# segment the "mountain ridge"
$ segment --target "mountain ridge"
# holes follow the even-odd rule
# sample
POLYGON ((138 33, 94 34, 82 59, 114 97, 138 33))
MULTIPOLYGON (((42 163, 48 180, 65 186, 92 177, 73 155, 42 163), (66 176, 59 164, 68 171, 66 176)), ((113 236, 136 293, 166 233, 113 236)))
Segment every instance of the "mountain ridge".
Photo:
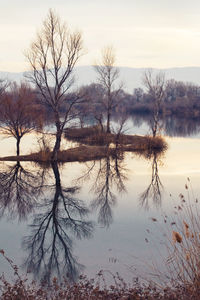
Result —
MULTIPOLYGON (((159 70, 165 73, 166 79, 174 79, 178 81, 189 82, 195 84, 200 85, 200 67, 175 67, 171 68, 160 69, 156 68, 151 68, 154 70, 159 70)), ((132 93, 135 88, 143 87, 142 82, 142 78, 144 71, 148 68, 139 68, 123 67, 119 67, 120 73, 120 80, 124 83, 123 87, 126 92, 132 93)), ((75 85, 76 87, 89 84, 93 82, 97 82, 96 75, 95 71, 92 66, 79 66, 75 68, 75 73, 76 81, 75 85)), ((0 71, 0 79, 7 79, 12 81, 16 81, 18 83, 24 79, 24 74, 27 72, 12 72, 0 71)))

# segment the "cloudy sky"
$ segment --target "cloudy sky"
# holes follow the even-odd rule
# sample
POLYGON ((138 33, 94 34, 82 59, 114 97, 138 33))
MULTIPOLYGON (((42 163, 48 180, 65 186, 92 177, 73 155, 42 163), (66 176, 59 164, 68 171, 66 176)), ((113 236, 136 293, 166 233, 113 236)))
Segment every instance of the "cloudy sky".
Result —
POLYGON ((136 67, 152 67, 163 68, 193 66, 200 66, 200 0, 153 0, 36 0, 32 1, 24 0, 0 0, 0 70, 16 72, 26 70, 27 66, 23 53, 29 46, 34 37, 36 32, 40 27, 48 12, 48 8, 53 8, 68 25, 73 29, 78 29, 82 31, 86 53, 82 58, 78 65, 89 65, 93 64, 95 60, 99 58, 100 50, 107 45, 113 45, 116 50, 117 61, 117 65, 121 66, 136 67))

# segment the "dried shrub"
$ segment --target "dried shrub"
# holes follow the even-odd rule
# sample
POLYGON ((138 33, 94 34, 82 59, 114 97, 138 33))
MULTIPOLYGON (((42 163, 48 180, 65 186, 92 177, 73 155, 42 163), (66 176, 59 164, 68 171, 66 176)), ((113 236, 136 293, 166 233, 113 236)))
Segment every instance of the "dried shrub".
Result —
POLYGON ((107 145, 112 143, 115 144, 117 138, 117 142, 121 145, 123 145, 123 151, 149 151, 158 150, 163 151, 167 149, 167 145, 163 138, 160 136, 153 137, 149 136, 127 135, 123 134, 118 135, 110 133, 102 132, 98 126, 92 126, 94 127, 77 128, 73 128, 65 130, 65 137, 69 140, 74 141, 88 145, 107 145))
POLYGON ((49 299, 54 300, 64 300, 68 299, 73 300, 108 300, 106 299, 115 300, 141 300, 145 299, 152 300, 156 299, 169 300, 180 300, 199 299, 199 294, 200 290, 194 290, 192 285, 178 285, 174 288, 170 287, 159 288, 155 285, 151 283, 144 284, 139 282, 137 277, 132 284, 127 284, 118 273, 114 275, 111 272, 107 271, 111 276, 113 281, 113 285, 107 285, 105 275, 105 271, 100 271, 95 278, 90 280, 85 276, 80 276, 78 282, 72 283, 64 279, 60 283, 57 278, 53 278, 51 282, 47 284, 43 282, 37 283, 34 281, 30 282, 27 278, 19 275, 18 267, 6 256, 3 250, 0 250, 0 252, 10 265, 16 277, 15 282, 10 282, 2 275, 0 278, 1 285, 0 286, 1 300, 45 300, 49 299))
POLYGON ((182 193, 179 196, 179 203, 174 206, 174 214, 171 216, 163 215, 164 227, 163 229, 161 225, 162 223, 158 222, 158 225, 165 235, 164 246, 168 254, 166 259, 164 256, 165 267, 166 267, 165 271, 155 270, 159 278, 157 283, 174 291, 175 294, 179 295, 180 299, 199 299, 200 293, 200 210, 198 198, 195 198, 189 178, 188 177, 185 189, 187 194, 186 198, 182 193))

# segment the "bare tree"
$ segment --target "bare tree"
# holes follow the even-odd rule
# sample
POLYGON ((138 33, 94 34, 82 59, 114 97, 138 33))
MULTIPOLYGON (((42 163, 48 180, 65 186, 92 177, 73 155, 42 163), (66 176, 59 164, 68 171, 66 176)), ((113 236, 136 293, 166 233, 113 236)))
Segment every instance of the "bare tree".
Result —
POLYGON ((72 99, 66 99, 66 94, 72 85, 74 81, 72 74, 75 65, 83 53, 82 38, 81 33, 77 31, 73 32, 70 32, 65 23, 61 22, 60 18, 50 9, 47 17, 43 23, 43 27, 37 35, 35 40, 31 45, 29 49, 25 54, 30 64, 32 72, 28 76, 30 81, 35 84, 41 96, 40 99, 41 103, 49 107, 53 112, 56 129, 56 140, 51 158, 56 161, 58 152, 60 148, 62 134, 66 124, 72 117, 72 109, 79 100, 79 97, 72 97, 72 99), (65 106, 65 113, 61 112, 61 107, 65 106))
POLYGON ((15 82, 10 86, 10 90, 4 94, 1 101, 0 122, 0 132, 5 135, 9 137, 13 137, 16 139, 17 157, 20 153, 20 143, 21 139, 25 134, 29 133, 33 130, 42 125, 42 115, 41 110, 37 109, 37 105, 34 102, 34 93, 32 89, 28 85, 23 83, 19 87, 15 82))
POLYGON ((102 103, 104 107, 106 114, 107 123, 106 128, 106 132, 109 133, 111 132, 110 125, 111 114, 113 109, 117 106, 118 102, 118 95, 122 87, 122 85, 116 87, 117 80, 119 79, 119 69, 114 66, 115 62, 115 56, 114 51, 112 47, 107 47, 103 49, 102 54, 102 60, 99 65, 95 65, 94 67, 97 74, 99 83, 103 86, 105 90, 105 94, 102 100, 102 103))
POLYGON ((102 101, 102 96, 105 92, 105 90, 101 84, 93 83, 91 84, 86 86, 82 86, 80 89, 80 94, 83 95, 84 102, 83 103, 80 110, 82 119, 86 119, 88 117, 92 117, 96 122, 101 129, 102 133, 104 131, 103 122, 103 116, 104 110, 101 103, 102 101))
POLYGON ((0 79, 0 97, 4 94, 6 89, 9 85, 9 82, 8 81, 4 79, 0 79))
POLYGON ((155 74, 151 68, 144 73, 143 82, 144 86, 146 87, 149 94, 151 95, 153 102, 154 107, 153 108, 153 121, 151 125, 152 129, 153 137, 155 137, 159 128, 160 115, 160 111, 162 103, 164 97, 165 87, 165 76, 163 72, 159 72, 155 74))

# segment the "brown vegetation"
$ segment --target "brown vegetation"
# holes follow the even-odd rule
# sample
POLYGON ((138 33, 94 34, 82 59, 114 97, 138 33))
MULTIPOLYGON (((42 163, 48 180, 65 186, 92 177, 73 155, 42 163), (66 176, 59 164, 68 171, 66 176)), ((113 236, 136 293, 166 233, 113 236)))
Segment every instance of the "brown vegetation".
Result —
POLYGON ((119 300, 123 299, 132 300, 141 300, 145 299, 152 300, 156 299, 167 300, 199 300, 200 289, 194 289, 192 285, 188 285, 182 286, 178 285, 174 288, 167 287, 163 289, 159 288, 152 284, 140 284, 136 277, 134 284, 127 284, 118 274, 114 275, 110 273, 113 280, 113 284, 108 286, 105 279, 105 272, 101 271, 97 274, 96 278, 91 280, 84 276, 81 275, 77 283, 71 283, 67 280, 63 280, 62 284, 55 277, 48 285, 43 282, 37 283, 34 281, 29 283, 27 278, 22 277, 19 273, 18 268, 11 259, 6 256, 3 250, 0 250, 1 255, 7 260, 14 272, 16 279, 13 283, 11 283, 5 279, 4 275, 0 276, 0 280, 1 284, 0 289, 2 300, 43 300, 47 299, 58 300, 64 300, 68 299, 73 300, 119 300))
POLYGON ((159 136, 155 137, 146 136, 130 135, 121 134, 119 135, 110 133, 106 133, 101 131, 100 127, 96 126, 91 127, 79 128, 70 128, 65 131, 65 137, 69 140, 78 142, 83 144, 90 145, 107 145, 112 143, 115 144, 117 143, 122 146, 123 151, 140 151, 155 150, 162 151, 166 149, 167 145, 163 138, 159 136))
POLYGON ((35 95, 33 89, 28 85, 22 82, 19 86, 15 83, 10 84, 10 88, 8 92, 4 93, 5 94, 1 97, 0 124, 0 133, 8 137, 14 137, 16 140, 16 145, 17 155, 21 154, 20 153, 20 142, 23 136, 29 133, 34 130, 42 127, 43 117, 43 113, 41 108, 35 102, 35 95))
MULTIPOLYGON (((133 152, 145 154, 143 155, 148 156, 154 151, 161 152, 167 149, 167 145, 162 137, 155 137, 155 138, 148 136, 124 135, 122 134, 118 136, 118 138, 116 134, 109 134, 99 131, 98 127, 89 127, 87 128, 80 128, 68 129, 65 133, 66 138, 72 141, 76 141, 86 145, 82 145, 70 149, 59 151, 57 155, 57 161, 62 162, 73 162, 77 161, 81 162, 104 158, 109 155, 111 156, 115 156, 116 150, 133 152)), ((1 157, 0 161, 33 161, 44 162, 51 161, 52 157, 52 153, 49 147, 42 149, 38 152, 25 155, 15 156, 1 157)))
MULTIPOLYGON (((98 159, 105 157, 109 151, 111 156, 114 151, 113 149, 109 149, 107 152, 107 148, 103 146, 102 147, 98 146, 81 146, 73 148, 66 150, 60 151, 58 152, 57 161, 60 162, 64 162, 87 161, 91 160, 98 159)), ((34 153, 27 155, 15 156, 11 156, 0 158, 1 161, 35 161, 42 162, 51 161, 51 157, 52 153, 51 152, 39 151, 41 152, 34 153)))
POLYGON ((195 198, 190 184, 190 180, 188 177, 188 181, 186 185, 185 185, 188 195, 187 199, 183 194, 180 194, 180 201, 176 207, 175 205, 175 216, 170 221, 171 226, 169 226, 168 231, 168 245, 167 247, 169 255, 169 259, 168 266, 171 277, 172 280, 176 280, 180 285, 192 286, 194 291, 198 290, 200 293, 200 229, 199 216, 200 218, 199 209, 199 202, 197 198, 195 198), (172 234, 172 238, 170 238, 170 234, 172 234))

